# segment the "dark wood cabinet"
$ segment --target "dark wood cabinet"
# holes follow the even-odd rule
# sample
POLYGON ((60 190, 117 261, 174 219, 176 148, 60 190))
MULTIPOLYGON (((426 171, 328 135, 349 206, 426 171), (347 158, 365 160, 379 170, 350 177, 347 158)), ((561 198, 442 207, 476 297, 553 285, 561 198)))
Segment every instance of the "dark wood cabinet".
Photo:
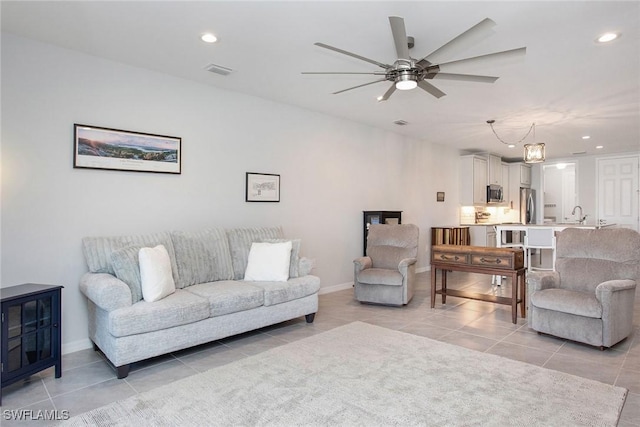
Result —
POLYGON ((363 211, 364 222, 363 226, 364 230, 363 234, 364 236, 363 253, 366 257, 367 242, 368 232, 370 224, 401 224, 401 219, 402 211, 363 211))
POLYGON ((30 283, 21 285, 0 289, 1 311, 1 329, 2 333, 0 354, 1 382, 2 388, 47 368, 55 365, 55 377, 59 378, 61 374, 61 292, 62 286, 34 284, 30 283))

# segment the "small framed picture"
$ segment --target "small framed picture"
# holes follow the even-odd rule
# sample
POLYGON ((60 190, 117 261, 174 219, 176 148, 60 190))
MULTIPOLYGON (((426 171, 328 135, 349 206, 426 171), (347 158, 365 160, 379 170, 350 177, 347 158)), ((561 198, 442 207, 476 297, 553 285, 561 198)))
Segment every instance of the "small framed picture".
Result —
POLYGON ((437 192, 437 202, 444 202, 445 200, 445 192, 437 192))
POLYGON ((280 202, 280 175, 274 174, 255 173, 247 172, 246 175, 246 202, 280 202))

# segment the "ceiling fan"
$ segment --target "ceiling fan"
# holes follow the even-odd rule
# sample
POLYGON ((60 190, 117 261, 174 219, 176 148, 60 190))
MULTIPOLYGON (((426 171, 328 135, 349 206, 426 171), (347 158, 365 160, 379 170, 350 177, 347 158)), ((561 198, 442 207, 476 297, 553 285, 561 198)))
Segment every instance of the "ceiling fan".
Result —
POLYGON ((443 79, 487 83, 494 83, 499 77, 441 72, 441 68, 452 64, 469 63, 494 58, 503 58, 526 54, 526 47, 497 52, 445 62, 439 62, 439 58, 444 58, 464 45, 474 42, 491 34, 496 23, 487 17, 478 23, 423 58, 418 60, 411 57, 408 49, 413 46, 413 38, 407 36, 403 17, 390 16, 389 20, 398 58, 393 64, 382 63, 323 43, 316 43, 314 45, 327 49, 376 65, 384 70, 376 72, 302 72, 302 74, 360 74, 382 76, 377 80, 332 93, 337 94, 365 86, 385 81, 393 82, 389 89, 377 100, 385 101, 397 90, 407 90, 419 87, 437 98, 441 97, 446 94, 426 80, 443 79))

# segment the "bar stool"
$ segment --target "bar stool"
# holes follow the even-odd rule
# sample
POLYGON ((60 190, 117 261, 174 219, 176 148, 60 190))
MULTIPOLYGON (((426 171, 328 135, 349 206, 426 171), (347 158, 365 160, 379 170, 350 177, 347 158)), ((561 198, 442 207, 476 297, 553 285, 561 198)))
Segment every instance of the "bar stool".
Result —
POLYGON ((555 233, 553 228, 536 227, 534 228, 527 228, 524 240, 525 255, 528 271, 539 270, 550 270, 555 271, 556 251, 556 240, 555 233), (548 249, 552 250, 552 268, 531 267, 531 249, 548 249))
MULTIPOLYGON (((524 242, 514 243, 507 243, 502 240, 502 233, 498 234, 496 228, 494 227, 496 230, 496 240, 500 242, 500 247, 505 248, 519 248, 523 249, 524 253, 524 265, 527 266, 527 258, 528 260, 527 252, 524 245, 524 242)), ((494 285, 501 286, 501 281, 507 277, 505 276, 497 276, 493 275, 491 284, 494 285)))

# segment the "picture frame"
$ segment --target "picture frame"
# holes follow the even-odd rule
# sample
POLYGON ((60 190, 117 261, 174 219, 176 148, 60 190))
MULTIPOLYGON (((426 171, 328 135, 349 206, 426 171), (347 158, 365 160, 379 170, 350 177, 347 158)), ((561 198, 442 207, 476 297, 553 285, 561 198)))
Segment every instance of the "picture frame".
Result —
POLYGON ((88 125, 74 124, 74 168, 100 169, 124 171, 181 174, 181 138, 177 137, 114 129, 88 125))
POLYGON ((444 202, 445 200, 445 192, 438 192, 436 193, 437 197, 437 202, 444 202))
POLYGON ((280 175, 276 174, 257 173, 251 172, 246 172, 245 202, 280 202, 280 175))

